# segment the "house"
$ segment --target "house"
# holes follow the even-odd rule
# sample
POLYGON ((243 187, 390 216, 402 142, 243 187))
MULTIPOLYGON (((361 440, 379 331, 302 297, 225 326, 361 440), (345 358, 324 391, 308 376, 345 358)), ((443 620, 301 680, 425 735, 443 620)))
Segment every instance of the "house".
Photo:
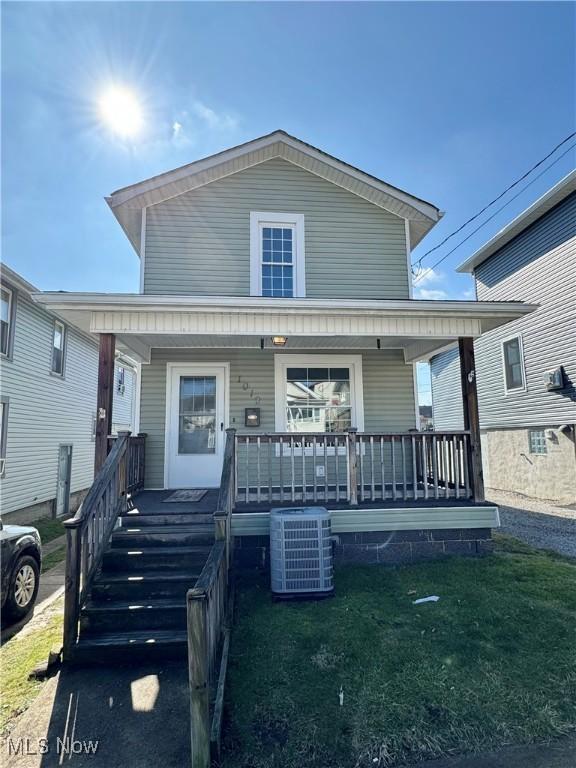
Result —
POLYGON ((438 208, 279 130, 268 135, 114 192, 106 201, 140 259, 139 294, 38 293, 33 299, 101 340, 96 448, 99 477, 79 515, 70 525, 65 654, 119 653, 122 648, 156 651, 186 644, 185 594, 192 584, 206 584, 230 556, 245 564, 262 562, 268 547, 270 507, 316 503, 331 508, 336 557, 342 561, 404 562, 451 553, 479 554, 490 550, 490 529, 498 525, 498 509, 483 500, 472 339, 526 315, 534 308, 520 302, 415 301, 411 295, 410 252, 442 217, 438 208), (420 432, 414 363, 453 342, 460 343, 467 430, 420 432), (142 363, 135 430, 146 437, 122 437, 108 454, 111 367, 117 349, 142 363), (199 494, 179 494, 180 503, 166 500, 181 489, 198 489, 199 494), (211 567, 198 575, 207 556, 211 567))
MULTIPOLYGON (((0 404, 1 442, 0 465, 0 490, 3 515, 11 521, 31 521, 46 515, 63 515, 75 510, 94 479, 94 460, 98 345, 96 339, 77 328, 73 323, 33 302, 30 296, 39 290, 4 264, 0 272, 1 296, 0 404)), ((114 407, 112 429, 132 429, 136 368, 131 361, 118 359, 115 366, 114 407)))
MULTIPOLYGON (((478 396, 485 483, 493 489, 516 492, 537 498, 554 500, 562 504, 573 504, 576 499, 576 171, 573 171, 523 212, 461 265, 457 271, 472 273, 479 301, 523 301, 539 306, 536 311, 483 335, 474 343, 478 380, 478 396)), ((431 365, 434 429, 461 429, 464 423, 460 390, 460 374, 457 348, 432 357, 431 365)))

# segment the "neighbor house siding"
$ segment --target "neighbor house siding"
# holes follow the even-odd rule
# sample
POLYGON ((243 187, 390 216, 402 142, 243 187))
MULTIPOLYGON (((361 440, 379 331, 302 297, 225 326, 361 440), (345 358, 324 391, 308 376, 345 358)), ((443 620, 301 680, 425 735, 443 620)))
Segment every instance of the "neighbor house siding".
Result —
POLYGON ((576 422, 576 193, 573 193, 477 268, 475 274, 478 300, 499 301, 512 300, 540 304, 539 309, 530 315, 484 335, 475 344, 481 428, 551 425, 576 422), (501 350, 501 340, 518 334, 522 335, 526 380, 526 391, 505 394, 501 350), (567 386, 561 391, 546 391, 543 374, 561 365, 565 368, 567 386))
MULTIPOLYGON (((230 426, 244 432, 244 408, 258 405, 261 409, 261 432, 275 432, 274 375, 274 353, 270 351, 231 349, 214 350, 204 349, 153 349, 151 364, 142 366, 141 413, 140 429, 148 435, 146 442, 146 487, 157 488, 164 486, 164 462, 166 395, 166 363, 171 362, 179 363, 230 362, 230 426)), ((364 412, 365 432, 404 431, 415 427, 415 410, 412 365, 405 365, 401 350, 378 351, 362 352, 363 364, 364 412)), ((359 354, 358 350, 338 350, 338 354, 359 354)), ((318 350, 307 353, 322 355, 318 350)))
POLYGON ((117 362, 115 366, 114 387, 113 416, 113 432, 117 432, 120 429, 133 431, 134 427, 134 415, 133 411, 134 403, 136 379, 135 371, 131 368, 124 364, 117 362), (119 386, 120 368, 124 368, 124 391, 121 392, 119 386))
POLYGON ((455 348, 442 353, 433 357, 430 362, 432 394, 433 426, 435 430, 460 430, 464 429, 463 403, 461 389, 459 349, 455 348))
POLYGON ((17 291, 12 360, 1 360, 1 396, 9 401, 5 475, 0 481, 3 514, 53 499, 56 495, 59 445, 67 443, 73 445, 71 484, 71 493, 87 489, 93 480, 94 444, 92 437, 93 420, 96 408, 96 389, 98 358, 97 344, 70 327, 66 326, 65 369, 63 378, 51 374, 51 363, 54 317, 36 305, 22 291, 17 291))
POLYGON ((386 211, 358 196, 282 159, 274 159, 147 208, 144 281, 144 293, 245 296, 250 295, 250 211, 302 213, 305 219, 306 295, 315 298, 353 298, 398 299, 410 297, 404 219, 386 211))

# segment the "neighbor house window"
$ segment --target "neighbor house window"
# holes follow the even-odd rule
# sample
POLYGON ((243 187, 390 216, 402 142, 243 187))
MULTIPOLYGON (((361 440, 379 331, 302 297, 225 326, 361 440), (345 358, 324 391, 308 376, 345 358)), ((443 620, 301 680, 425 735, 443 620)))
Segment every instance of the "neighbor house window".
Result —
POLYGON ((250 216, 251 294, 267 297, 289 298, 305 296, 304 253, 304 218, 303 214, 262 213, 252 212, 250 216))
POLYGON ((0 404, 0 477, 3 477, 5 473, 5 460, 6 454, 7 432, 8 402, 6 401, 1 401, 0 404))
POLYGON ((63 375, 64 371, 65 330, 65 326, 57 320, 54 324, 52 357, 52 372, 59 375, 63 375))
POLYGON ((118 368, 117 383, 117 390, 118 394, 123 395, 125 392, 125 370, 122 366, 118 368))
POLYGON ((12 291, 2 286, 1 291, 0 328, 0 354, 3 356, 8 356, 10 352, 10 345, 12 325, 12 306, 13 296, 12 291))
POLYGON ((360 356, 323 356, 275 355, 276 396, 276 430, 294 433, 326 433, 343 432, 352 427, 363 428, 362 375, 360 356))
POLYGON ((504 373, 505 385, 506 391, 510 391, 524 389, 525 384, 524 379, 524 372, 523 353, 521 337, 517 336, 512 338, 507 339, 502 342, 502 350, 504 373))
POLYGON ((545 430, 541 429, 529 430, 529 449, 531 454, 547 454, 547 448, 545 430))

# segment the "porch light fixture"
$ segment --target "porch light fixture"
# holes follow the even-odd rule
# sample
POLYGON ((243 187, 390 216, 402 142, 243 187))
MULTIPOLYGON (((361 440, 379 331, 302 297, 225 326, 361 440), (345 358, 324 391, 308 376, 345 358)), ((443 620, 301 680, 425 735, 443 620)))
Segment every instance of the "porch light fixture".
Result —
POLYGON ((286 345, 287 341, 287 337, 283 336, 272 336, 271 340, 274 346, 278 346, 282 347, 286 345))

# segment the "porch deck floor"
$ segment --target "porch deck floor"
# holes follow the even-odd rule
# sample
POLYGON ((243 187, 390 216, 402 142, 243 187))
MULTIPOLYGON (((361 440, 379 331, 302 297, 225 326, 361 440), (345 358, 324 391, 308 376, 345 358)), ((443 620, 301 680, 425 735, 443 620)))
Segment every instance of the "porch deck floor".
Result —
POLYGON ((401 500, 390 500, 360 501, 356 507, 351 507, 350 503, 346 500, 338 502, 331 500, 325 501, 321 499, 315 502, 309 500, 305 501, 300 500, 281 502, 275 500, 271 502, 264 500, 259 503, 253 502, 245 503, 239 502, 235 505, 234 512, 238 513, 247 512, 261 512, 268 511, 272 508, 286 508, 304 506, 320 506, 330 510, 353 509, 352 510, 425 508, 442 507, 448 508, 453 507, 477 507, 482 506, 494 507, 488 502, 478 502, 468 499, 434 499, 401 500))
MULTIPOLYGON (((199 502, 172 502, 166 503, 165 499, 175 491, 171 490, 143 490, 134 497, 134 504, 139 510, 141 514, 195 514, 202 515, 211 514, 216 511, 219 489, 209 489, 205 496, 199 502)), ((381 500, 360 502, 354 509, 364 510, 375 509, 399 509, 414 508, 495 506, 487 502, 478 503, 469 499, 436 499, 430 498, 411 500, 381 500)), ((266 512, 273 508, 281 507, 310 506, 321 506, 331 510, 347 509, 351 508, 350 503, 345 500, 338 502, 332 500, 326 501, 319 499, 315 502, 309 500, 305 502, 300 500, 280 502, 276 500, 271 501, 264 499, 259 503, 255 502, 237 502, 233 512, 240 513, 266 512)))
POLYGON ((168 502, 164 501, 175 491, 171 489, 169 490, 145 490, 140 492, 133 497, 134 506, 137 507, 140 513, 145 515, 160 514, 164 515, 177 514, 195 514, 202 515, 211 514, 216 511, 219 489, 209 489, 203 498, 196 502, 168 502))

